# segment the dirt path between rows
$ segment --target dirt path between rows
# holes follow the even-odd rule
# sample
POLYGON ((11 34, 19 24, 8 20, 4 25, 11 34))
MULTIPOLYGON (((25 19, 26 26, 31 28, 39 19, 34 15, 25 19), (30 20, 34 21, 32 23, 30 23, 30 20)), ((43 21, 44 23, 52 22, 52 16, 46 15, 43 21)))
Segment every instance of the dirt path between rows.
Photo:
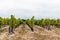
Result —
POLYGON ((22 27, 22 24, 21 26, 17 28, 14 32, 15 33, 9 34, 8 31, 1 34, 0 36, 0 40, 60 40, 60 35, 55 34, 53 31, 46 31, 46 30, 42 32, 42 30, 43 30, 45 29, 40 30, 42 29, 38 29, 36 26, 34 29, 35 31, 34 32, 30 31, 30 30, 27 26, 27 25, 24 27, 22 27))

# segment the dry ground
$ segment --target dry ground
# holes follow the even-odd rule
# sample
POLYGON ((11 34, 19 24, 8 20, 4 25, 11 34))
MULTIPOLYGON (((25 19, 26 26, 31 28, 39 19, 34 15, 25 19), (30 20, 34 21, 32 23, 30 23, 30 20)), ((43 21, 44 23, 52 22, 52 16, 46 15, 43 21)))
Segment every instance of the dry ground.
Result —
POLYGON ((33 33, 27 25, 24 25, 26 26, 21 25, 17 28, 16 29, 13 34, 9 34, 8 31, 4 32, 0 35, 0 40, 60 40, 60 28, 54 28, 50 31, 47 30, 43 28, 36 25, 34 27, 34 31, 33 33))

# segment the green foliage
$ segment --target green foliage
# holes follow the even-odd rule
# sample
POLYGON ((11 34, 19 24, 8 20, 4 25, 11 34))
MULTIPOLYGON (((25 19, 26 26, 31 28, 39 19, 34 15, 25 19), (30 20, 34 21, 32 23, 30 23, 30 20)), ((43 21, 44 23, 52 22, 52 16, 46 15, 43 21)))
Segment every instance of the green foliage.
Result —
POLYGON ((0 33, 4 31, 5 30, 0 30, 0 33))
POLYGON ((27 23, 30 27, 31 25, 31 20, 27 19, 26 21, 26 25, 27 23))
POLYGON ((3 21, 3 25, 9 25, 9 23, 10 19, 8 18, 4 18, 3 21))
POLYGON ((16 18, 12 15, 11 14, 10 22, 10 26, 13 27, 16 25, 16 18))
POLYGON ((38 25, 43 27, 44 26, 50 26, 51 25, 60 26, 60 19, 51 19, 47 18, 43 19, 34 19, 34 15, 31 19, 26 19, 26 20, 18 18, 17 20, 14 16, 15 15, 11 15, 11 18, 4 18, 0 17, 0 26, 5 25, 9 25, 14 28, 15 27, 19 26, 21 24, 27 24, 31 27, 34 27, 34 25, 38 25))
POLYGON ((50 19, 45 19, 43 20, 44 24, 45 25, 50 25, 50 19))
POLYGON ((3 18, 0 17, 0 25, 3 25, 3 18))
POLYGON ((34 24, 34 16, 33 16, 30 21, 32 22, 30 24, 33 28, 34 24))
POLYGON ((30 19, 28 19, 26 20, 26 24, 27 24, 31 27, 33 27, 35 23, 34 16, 30 19))

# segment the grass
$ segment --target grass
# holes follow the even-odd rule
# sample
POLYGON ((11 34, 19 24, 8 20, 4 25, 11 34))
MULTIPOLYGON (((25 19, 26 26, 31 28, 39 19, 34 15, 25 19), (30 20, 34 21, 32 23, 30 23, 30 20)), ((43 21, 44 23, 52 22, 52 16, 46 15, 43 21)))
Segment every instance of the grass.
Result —
POLYGON ((4 31, 5 30, 0 30, 0 33, 4 31))

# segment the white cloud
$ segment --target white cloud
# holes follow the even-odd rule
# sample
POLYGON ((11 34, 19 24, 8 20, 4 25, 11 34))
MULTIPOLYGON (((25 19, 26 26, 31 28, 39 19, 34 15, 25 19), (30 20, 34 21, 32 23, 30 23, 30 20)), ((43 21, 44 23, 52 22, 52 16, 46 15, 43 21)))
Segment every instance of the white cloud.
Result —
POLYGON ((11 14, 15 14, 17 18, 18 17, 22 17, 26 16, 24 17, 29 16, 27 17, 32 16, 33 16, 33 15, 37 17, 40 17, 38 16, 43 17, 60 17, 59 15, 60 11, 59 12, 60 8, 60 0, 0 0, 0 16, 4 16, 2 17, 9 16, 11 14))

